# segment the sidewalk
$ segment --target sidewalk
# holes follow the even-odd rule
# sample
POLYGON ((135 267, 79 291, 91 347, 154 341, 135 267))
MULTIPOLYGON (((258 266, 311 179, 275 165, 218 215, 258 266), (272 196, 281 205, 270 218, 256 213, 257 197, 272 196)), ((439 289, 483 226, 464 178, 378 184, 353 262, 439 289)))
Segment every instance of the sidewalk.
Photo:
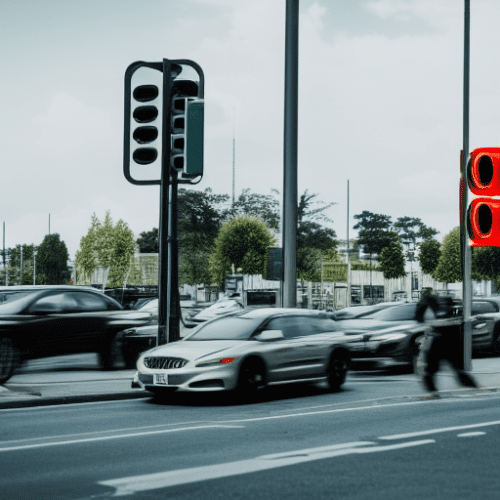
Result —
MULTIPOLYGON (((12 377, 4 386, 0 386, 0 409, 102 401, 142 398, 152 397, 149 393, 140 389, 133 389, 131 385, 135 370, 122 370, 106 372, 100 371, 94 358, 81 358, 79 364, 64 356, 61 362, 52 362, 49 367, 44 361, 30 363, 27 368, 12 377)), ((472 374, 480 386, 478 391, 491 390, 500 390, 500 358, 481 358, 472 360, 473 369, 472 374)), ((452 372, 444 365, 437 377, 437 384, 441 393, 462 389, 460 385, 456 382, 452 372)), ((415 386, 412 395, 427 394, 420 387, 415 376, 415 386)))

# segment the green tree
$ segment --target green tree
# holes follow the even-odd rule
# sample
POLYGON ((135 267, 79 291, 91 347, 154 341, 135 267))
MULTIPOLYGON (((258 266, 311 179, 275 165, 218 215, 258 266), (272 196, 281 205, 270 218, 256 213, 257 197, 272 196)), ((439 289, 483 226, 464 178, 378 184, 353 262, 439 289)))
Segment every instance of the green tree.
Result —
POLYGON ((314 200, 318 194, 309 194, 307 190, 301 195, 298 205, 297 212, 297 275, 299 279, 310 281, 319 281, 321 278, 321 260, 338 260, 336 233, 333 229, 324 226, 317 221, 332 222, 331 219, 326 216, 325 211, 336 203, 332 202, 328 204, 314 200))
POLYGON ((500 290, 500 247, 484 247, 482 248, 473 248, 472 257, 472 271, 473 279, 481 279, 490 280, 494 283, 496 290, 500 290))
POLYGON ((244 189, 232 205, 228 212, 231 218, 242 215, 257 217, 261 219, 267 224, 269 228, 275 231, 279 230, 280 214, 280 203, 275 197, 279 192, 273 188, 271 195, 266 195, 251 193, 249 188, 244 189))
POLYGON ((114 225, 108 210, 102 224, 94 213, 89 230, 86 236, 82 237, 80 244, 80 249, 76 252, 75 263, 79 282, 89 283, 93 272, 99 267, 105 268, 104 289, 109 278, 111 287, 123 286, 124 281, 127 277, 131 262, 131 258, 135 251, 135 243, 133 234, 124 221, 120 220, 114 225))
POLYGON ((398 278, 406 275, 405 268, 405 260, 403 252, 403 248, 400 242, 396 241, 383 248, 380 254, 379 263, 379 267, 386 279, 398 278))
POLYGON ((462 282, 461 254, 460 247, 460 228, 457 227, 452 230, 444 237, 439 260, 433 276, 436 280, 447 283, 462 282))
POLYGON ((433 239, 429 239, 424 241, 419 244, 419 255, 418 257, 422 271, 426 274, 433 276, 436 268, 438 264, 441 253, 441 244, 437 240, 433 239))
POLYGON ((136 242, 139 248, 139 253, 159 253, 159 232, 157 228, 154 228, 150 231, 141 232, 139 237, 136 242))
POLYGON ((370 254, 370 264, 374 254, 379 255, 383 249, 398 240, 398 236, 396 232, 391 229, 392 224, 391 217, 381 214, 375 214, 368 211, 364 211, 360 214, 354 215, 354 219, 360 221, 352 227, 358 231, 357 245, 364 245, 364 252, 370 254))
MULTIPOLYGON (((29 245, 25 244, 21 245, 19 243, 16 247, 7 249, 6 253, 9 257, 9 284, 15 284, 26 285, 33 284, 33 252, 35 248, 34 244, 29 245), (21 252, 22 254, 22 277, 21 274, 21 252)), ((0 278, 0 284, 4 284, 5 280, 5 276, 3 274, 0 278)))
POLYGON ((236 272, 247 274, 264 274, 268 249, 275 244, 274 238, 264 221, 255 217, 239 216, 223 224, 215 242, 215 248, 211 258, 211 265, 214 281, 222 285, 226 274, 231 274, 233 265, 236 272))
POLYGON ((59 233, 46 235, 42 242, 37 248, 36 263, 37 284, 68 284, 70 279, 71 272, 67 264, 69 257, 68 251, 65 243, 60 238, 59 233))
POLYGON ((405 217, 398 218, 394 225, 399 235, 402 244, 407 246, 409 250, 415 250, 419 240, 427 241, 435 236, 439 232, 435 229, 427 226, 419 218, 405 217))

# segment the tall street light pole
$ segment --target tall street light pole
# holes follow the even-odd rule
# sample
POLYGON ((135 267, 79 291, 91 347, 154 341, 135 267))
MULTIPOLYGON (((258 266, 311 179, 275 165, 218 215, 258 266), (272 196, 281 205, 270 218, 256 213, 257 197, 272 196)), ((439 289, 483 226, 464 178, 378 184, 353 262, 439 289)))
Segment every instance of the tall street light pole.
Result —
POLYGON ((284 138, 284 181, 283 204, 283 258, 284 270, 283 307, 296 307, 297 285, 296 274, 297 198, 297 147, 298 125, 298 48, 299 0, 287 0, 286 5, 285 75, 284 138))

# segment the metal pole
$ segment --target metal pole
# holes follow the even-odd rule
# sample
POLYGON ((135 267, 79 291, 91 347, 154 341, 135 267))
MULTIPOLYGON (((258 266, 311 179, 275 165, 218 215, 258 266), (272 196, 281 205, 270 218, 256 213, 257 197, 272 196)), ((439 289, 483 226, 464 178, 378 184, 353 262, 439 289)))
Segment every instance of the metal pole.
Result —
POLYGON ((23 283, 23 277, 22 273, 23 267, 23 245, 21 245, 20 248, 20 277, 19 284, 22 285, 23 283))
POLYGON ((351 271, 350 254, 351 254, 350 250, 349 229, 349 180, 347 180, 347 258, 348 266, 347 273, 348 271, 347 282, 348 285, 347 290, 347 295, 346 307, 351 307, 351 271))
POLYGON ((286 0, 286 30, 285 53, 285 96, 284 119, 284 181, 283 204, 283 256, 284 272, 283 307, 296 307, 297 286, 296 271, 297 199, 297 147, 298 125, 298 37, 299 33, 298 26, 299 0, 286 0))
POLYGON ((36 283, 36 256, 37 252, 34 248, 33 253, 33 285, 37 284, 36 283))
POLYGON ((462 170, 464 178, 464 203, 462 227, 463 271, 462 293, 463 305, 464 337, 464 368, 469 372, 472 368, 471 356, 472 346, 472 329, 471 325, 472 293, 471 268, 471 249, 468 243, 467 226, 468 189, 467 168, 467 164, 469 157, 469 97, 470 53, 470 0, 465 0, 464 27, 464 83, 463 106, 463 141, 462 170))
POLYGON ((180 340, 179 294, 178 285, 178 227, 177 211, 178 201, 177 197, 178 191, 178 173, 172 170, 171 177, 170 217, 169 224, 169 237, 170 248, 169 252, 170 260, 170 272, 169 276, 170 290, 170 301, 168 337, 168 343, 180 340))
POLYGON ((235 200, 235 108, 233 108, 233 155, 232 176, 232 202, 234 206, 235 200))
POLYGON ((163 132, 162 143, 162 157, 160 195, 159 242, 158 291, 158 330, 157 345, 167 344, 168 340, 168 331, 170 298, 168 282, 169 270, 169 247, 168 242, 169 236, 168 232, 169 210, 170 166, 170 135, 168 132, 170 129, 170 119, 171 65, 169 59, 163 59, 163 85, 162 128, 163 132))

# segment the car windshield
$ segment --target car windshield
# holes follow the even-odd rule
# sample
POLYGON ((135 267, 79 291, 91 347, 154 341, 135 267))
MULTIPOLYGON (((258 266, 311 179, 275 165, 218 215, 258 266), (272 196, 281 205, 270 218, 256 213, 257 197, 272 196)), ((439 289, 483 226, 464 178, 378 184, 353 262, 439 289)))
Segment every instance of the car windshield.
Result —
POLYGON ((413 320, 415 319, 416 303, 406 304, 398 306, 391 307, 381 310, 369 315, 367 315, 362 318, 367 320, 374 319, 384 321, 400 321, 413 320))
POLYGON ((33 294, 33 292, 27 291, 2 291, 0 294, 0 314, 16 314, 22 310, 30 301, 33 294))
POLYGON ((198 328, 198 330, 184 340, 188 341, 228 340, 248 340, 252 334, 260 324, 262 320, 254 318, 229 316, 221 318, 207 323, 198 328))

